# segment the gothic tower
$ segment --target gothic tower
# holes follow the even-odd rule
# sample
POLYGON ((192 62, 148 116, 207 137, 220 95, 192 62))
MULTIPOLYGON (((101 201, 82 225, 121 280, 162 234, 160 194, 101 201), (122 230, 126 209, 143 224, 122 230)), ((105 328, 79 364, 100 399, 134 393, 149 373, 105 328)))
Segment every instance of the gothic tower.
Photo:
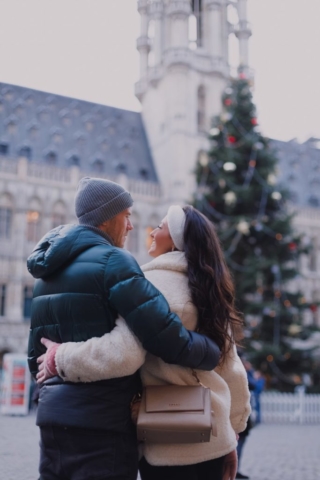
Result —
POLYGON ((141 18, 141 34, 137 41, 137 47, 140 54, 140 78, 136 85, 136 94, 142 105, 142 111, 157 171, 168 203, 189 201, 195 186, 193 172, 197 156, 209 148, 207 137, 212 117, 220 112, 221 94, 230 76, 229 55, 229 35, 234 34, 239 42, 239 56, 242 70, 248 70, 248 40, 251 34, 246 15, 246 0, 138 0, 138 8, 141 18), (237 15, 237 23, 230 23, 228 15, 231 8, 237 15))

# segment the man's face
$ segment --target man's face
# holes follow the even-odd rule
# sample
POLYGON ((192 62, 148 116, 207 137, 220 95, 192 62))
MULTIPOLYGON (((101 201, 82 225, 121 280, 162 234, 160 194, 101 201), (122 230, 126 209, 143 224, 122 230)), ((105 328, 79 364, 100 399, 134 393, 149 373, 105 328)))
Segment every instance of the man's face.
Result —
POLYGON ((98 227, 110 236, 114 243, 115 247, 123 248, 129 231, 133 229, 133 226, 130 220, 131 212, 131 208, 128 208, 117 215, 111 219, 105 222, 98 227))

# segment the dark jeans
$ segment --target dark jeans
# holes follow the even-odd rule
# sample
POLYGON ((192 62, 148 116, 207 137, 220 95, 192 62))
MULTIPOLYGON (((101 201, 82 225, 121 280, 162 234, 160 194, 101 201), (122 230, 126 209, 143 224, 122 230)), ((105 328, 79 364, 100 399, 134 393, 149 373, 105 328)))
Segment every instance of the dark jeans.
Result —
POLYGON ((224 457, 196 464, 181 466, 153 466, 148 463, 144 457, 139 461, 139 467, 140 475, 142 480, 216 480, 222 480, 223 473, 224 457))
POLYGON ((138 467, 138 456, 136 435, 134 429, 126 434, 95 430, 61 427, 40 427, 40 480, 136 480, 138 467))

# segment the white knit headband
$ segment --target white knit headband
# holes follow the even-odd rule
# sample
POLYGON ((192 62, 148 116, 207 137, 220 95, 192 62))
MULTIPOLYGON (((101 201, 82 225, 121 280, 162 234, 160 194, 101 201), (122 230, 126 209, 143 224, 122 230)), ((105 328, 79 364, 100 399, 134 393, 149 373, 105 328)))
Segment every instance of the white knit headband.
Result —
POLYGON ((172 239, 176 248, 180 251, 184 251, 184 232, 185 222, 186 218, 185 213, 181 207, 177 205, 174 205, 169 207, 167 215, 167 219, 169 232, 172 239))

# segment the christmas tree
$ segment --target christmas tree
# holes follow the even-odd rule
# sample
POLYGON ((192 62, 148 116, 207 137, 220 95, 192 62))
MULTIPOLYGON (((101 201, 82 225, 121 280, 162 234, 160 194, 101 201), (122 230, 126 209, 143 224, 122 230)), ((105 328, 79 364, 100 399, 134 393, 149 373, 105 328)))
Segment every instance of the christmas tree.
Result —
POLYGON ((233 80, 222 96, 223 114, 214 119, 210 134, 211 151, 200 153, 196 167, 197 189, 194 202, 195 206, 214 222, 224 250, 226 259, 235 280, 237 307, 244 314, 245 326, 245 338, 243 343, 255 367, 264 371, 277 388, 289 390, 301 383, 304 374, 312 372, 314 365, 311 348, 296 349, 295 339, 307 339, 312 331, 303 324, 303 310, 309 307, 302 293, 292 288, 292 282, 298 275, 299 256, 308 251, 303 238, 293 230, 293 214, 289 209, 290 192, 277 182, 277 158, 269 142, 260 132, 249 81, 242 74, 239 79, 233 80))

